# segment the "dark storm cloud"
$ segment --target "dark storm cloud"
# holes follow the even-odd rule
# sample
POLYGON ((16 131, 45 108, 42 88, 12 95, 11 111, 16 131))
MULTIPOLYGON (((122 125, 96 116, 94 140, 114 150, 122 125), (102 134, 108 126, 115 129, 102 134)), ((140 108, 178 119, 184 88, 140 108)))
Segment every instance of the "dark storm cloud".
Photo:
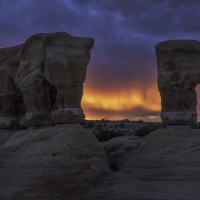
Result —
POLYGON ((200 5, 199 1, 194 0, 190 1, 185 0, 150 0, 123 0, 125 1, 117 0, 104 0, 100 1, 96 0, 33 0, 35 1, 27 0, 0 0, 0 11, 1 38, 6 37, 20 37, 24 39, 24 37, 37 32, 61 31, 62 30, 67 31, 73 34, 84 36, 90 36, 96 38, 97 45, 101 45, 103 50, 108 48, 108 52, 114 49, 119 52, 120 49, 128 54, 136 49, 138 57, 144 51, 145 55, 148 56, 147 52, 152 52, 153 46, 149 50, 147 46, 152 45, 158 40, 170 37, 169 33, 177 37, 179 33, 188 37, 193 35, 187 35, 193 33, 196 35, 200 28, 198 20, 199 18, 199 11, 200 5))
POLYGON ((8 0, 4 0, 1 2, 0 13, 0 23, 1 31, 0 33, 1 37, 1 41, 0 45, 6 43, 10 46, 13 42, 17 41, 23 42, 28 37, 33 34, 37 32, 51 32, 59 30, 63 30, 62 29, 66 23, 70 30, 76 25, 76 13, 66 6, 63 6, 63 3, 61 1, 47 0, 42 1, 38 0, 31 1, 29 0, 18 0, 14 1, 8 0), (10 40, 4 40, 4 38, 10 38, 10 40))
POLYGON ((186 1, 188 0, 133 0, 108 0, 66 0, 33 0, 1 0, 0 9, 0 47, 9 46, 14 44, 21 43, 29 36, 37 32, 45 32, 66 31, 74 35, 94 37, 96 41, 93 51, 95 55, 91 73, 95 74, 98 70, 98 76, 103 76, 107 73, 114 77, 121 77, 122 81, 126 76, 128 79, 131 77, 139 80, 141 76, 151 79, 151 75, 155 79, 155 69, 155 62, 154 47, 155 43, 159 42, 166 39, 187 38, 193 38, 198 39, 200 29, 199 16, 200 4, 198 0, 186 1))
POLYGON ((188 0, 150 0, 152 1, 146 0, 125 1, 117 0, 113 0, 108 3, 106 8, 111 12, 120 13, 123 18, 121 25, 129 29, 135 30, 144 34, 152 34, 154 37, 159 35, 163 37, 164 36, 172 32, 176 32, 178 27, 182 31, 195 31, 199 30, 199 23, 197 22, 199 17, 199 10, 200 6, 198 0, 186 1, 188 0), (188 28, 188 24, 194 28, 192 29, 188 28))

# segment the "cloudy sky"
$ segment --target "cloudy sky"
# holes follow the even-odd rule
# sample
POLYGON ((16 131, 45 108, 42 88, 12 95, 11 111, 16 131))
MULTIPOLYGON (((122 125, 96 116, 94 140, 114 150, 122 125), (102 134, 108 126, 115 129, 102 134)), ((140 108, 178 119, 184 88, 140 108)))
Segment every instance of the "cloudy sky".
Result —
POLYGON ((40 32, 52 32, 65 31, 72 35, 77 36, 91 37, 95 39, 95 44, 91 52, 91 58, 88 68, 86 81, 84 84, 84 95, 82 101, 82 106, 85 112, 87 119, 123 119, 127 118, 133 120, 142 119, 150 121, 159 121, 160 105, 160 96, 157 90, 157 70, 155 52, 155 44, 165 40, 174 39, 189 39, 200 40, 200 0, 0 0, 0 48, 20 44, 33 34, 40 32))

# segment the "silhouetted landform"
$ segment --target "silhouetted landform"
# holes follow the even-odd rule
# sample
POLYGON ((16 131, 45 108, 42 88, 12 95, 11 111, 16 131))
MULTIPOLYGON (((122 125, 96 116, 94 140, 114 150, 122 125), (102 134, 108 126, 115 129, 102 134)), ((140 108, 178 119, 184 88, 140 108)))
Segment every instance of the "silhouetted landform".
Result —
POLYGON ((93 47, 94 39, 88 38, 75 37, 63 32, 56 33, 46 33, 36 34, 27 39, 24 44, 8 48, 0 49, 0 128, 20 128, 32 126, 52 124, 68 122, 77 122, 84 119, 84 114, 80 104, 83 93, 82 89, 86 76, 86 71, 88 63, 90 59, 90 51, 93 47))
POLYGON ((196 93, 195 88, 200 81, 200 42, 192 40, 171 40, 169 41, 162 42, 156 45, 156 51, 158 71, 158 87, 160 92, 161 98, 162 109, 161 114, 161 120, 167 124, 192 124, 196 123, 197 119, 197 114, 196 110, 197 102, 197 97, 196 93))

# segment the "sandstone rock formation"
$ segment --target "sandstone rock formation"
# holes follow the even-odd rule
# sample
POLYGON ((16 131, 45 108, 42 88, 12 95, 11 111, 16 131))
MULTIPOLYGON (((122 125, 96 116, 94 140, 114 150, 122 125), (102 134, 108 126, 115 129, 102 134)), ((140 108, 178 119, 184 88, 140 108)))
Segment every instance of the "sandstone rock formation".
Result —
POLYGON ((18 127, 21 120, 21 125, 28 126, 32 126, 50 124, 69 122, 76 122, 84 119, 84 114, 80 104, 83 92, 83 82, 85 82, 87 65, 90 59, 90 51, 93 46, 94 39, 88 38, 75 37, 63 32, 57 32, 59 33, 40 34, 36 34, 27 39, 23 45, 10 48, 0 49, 0 70, 2 79, 0 84, 1 90, 1 100, 0 117, 3 117, 0 123, 0 128, 13 128, 13 123, 17 124, 18 127))
POLYGON ((22 128, 19 124, 26 111, 23 100, 22 92, 16 86, 14 80, 15 75, 18 69, 20 61, 19 58, 19 52, 22 46, 23 45, 19 45, 13 47, 0 49, 0 128, 11 128, 15 129, 22 128))
POLYGON ((161 98, 162 109, 161 114, 161 118, 164 123, 169 124, 192 124, 196 123, 197 119, 196 104, 197 106, 197 97, 195 89, 196 85, 200 82, 200 42, 192 40, 172 40, 159 43, 156 46, 156 51, 158 71, 158 87, 160 92, 161 98))
POLYGON ((141 199, 150 200, 154 199, 173 200, 187 200, 185 199, 199 200, 200 174, 199 162, 198 158, 200 153, 200 138, 199 129, 193 129, 188 125, 171 125, 164 129, 154 131, 144 138, 132 136, 114 138, 100 144, 91 132, 84 129, 78 124, 58 124, 60 125, 41 127, 30 127, 25 130, 0 130, 1 139, 0 144, 0 199, 18 200, 35 199, 41 200, 48 199, 87 200, 122 200, 127 199, 136 200, 141 199), (111 171, 108 166, 106 156, 107 151, 108 161, 112 162, 116 165, 116 172, 111 171))
MULTIPOLYGON (((7 130, 3 140, 0 146, 0 199, 36 199, 40 200, 49 199, 73 199, 79 197, 86 197, 90 194, 90 190, 95 187, 96 182, 99 181, 102 175, 110 174, 111 171, 107 163, 107 159, 106 154, 94 135, 89 131, 84 129, 78 124, 63 124, 52 126, 33 128, 31 127, 25 130, 15 131, 17 130, 7 130)), ((4 133, 0 132, 1 136, 4 133)))
POLYGON ((116 157, 116 161, 121 165, 117 172, 111 174, 103 178, 99 183, 99 187, 92 191, 91 199, 102 200, 122 200, 126 199, 135 200, 188 200, 186 199, 198 200, 200 193, 199 189, 200 185, 200 174, 199 161, 198 159, 200 151, 200 135, 199 133, 200 129, 192 129, 187 125, 171 125, 165 129, 161 129, 150 133, 147 137, 136 140, 134 138, 124 139, 120 141, 116 138, 109 141, 104 144, 105 150, 116 157))

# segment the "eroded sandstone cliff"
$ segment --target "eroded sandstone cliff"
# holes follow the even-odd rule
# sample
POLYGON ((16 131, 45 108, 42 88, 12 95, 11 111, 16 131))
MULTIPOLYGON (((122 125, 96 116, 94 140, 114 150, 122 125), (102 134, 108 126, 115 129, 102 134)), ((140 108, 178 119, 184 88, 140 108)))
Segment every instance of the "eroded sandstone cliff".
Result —
POLYGON ((84 114, 80 104, 83 93, 83 82, 85 81, 87 68, 90 58, 90 51, 93 47, 94 39, 88 38, 75 37, 63 32, 59 32, 57 33, 47 33, 36 34, 27 39, 24 44, 10 48, 0 49, 0 72, 1 76, 0 89, 1 96, 0 103, 1 107, 0 108, 0 128, 19 128, 23 126, 32 126, 52 124, 68 122, 76 122, 84 119, 84 114))
POLYGON ((94 39, 75 37, 63 32, 57 33, 48 33, 36 34, 27 39, 24 44, 8 48, 0 49, 0 181, 0 199, 72 199, 89 195, 96 182, 102 177, 103 173, 110 174, 111 171, 108 165, 106 153, 94 135, 89 131, 84 129, 80 124, 73 123, 84 120, 84 114, 80 104, 83 93, 83 82, 85 82, 87 66, 90 59, 90 51, 93 47, 94 39))
POLYGON ((158 71, 158 87, 160 92, 161 98, 162 109, 161 113, 161 117, 162 121, 168 124, 192 124, 196 122, 197 118, 196 105, 197 107, 197 97, 195 89, 196 85, 200 82, 200 42, 192 40, 172 40, 168 41, 162 42, 156 45, 156 51, 158 71))
POLYGON ((107 161, 106 153, 101 146, 94 135, 89 131, 85 129, 79 124, 58 124, 60 125, 32 128, 33 127, 23 130, 0 130, 1 139, 0 146, 0 199, 18 200, 25 199, 36 199, 40 200, 51 199, 76 199, 76 198, 90 195, 90 191, 94 188, 96 183, 100 180, 103 175, 111 173, 107 161))

